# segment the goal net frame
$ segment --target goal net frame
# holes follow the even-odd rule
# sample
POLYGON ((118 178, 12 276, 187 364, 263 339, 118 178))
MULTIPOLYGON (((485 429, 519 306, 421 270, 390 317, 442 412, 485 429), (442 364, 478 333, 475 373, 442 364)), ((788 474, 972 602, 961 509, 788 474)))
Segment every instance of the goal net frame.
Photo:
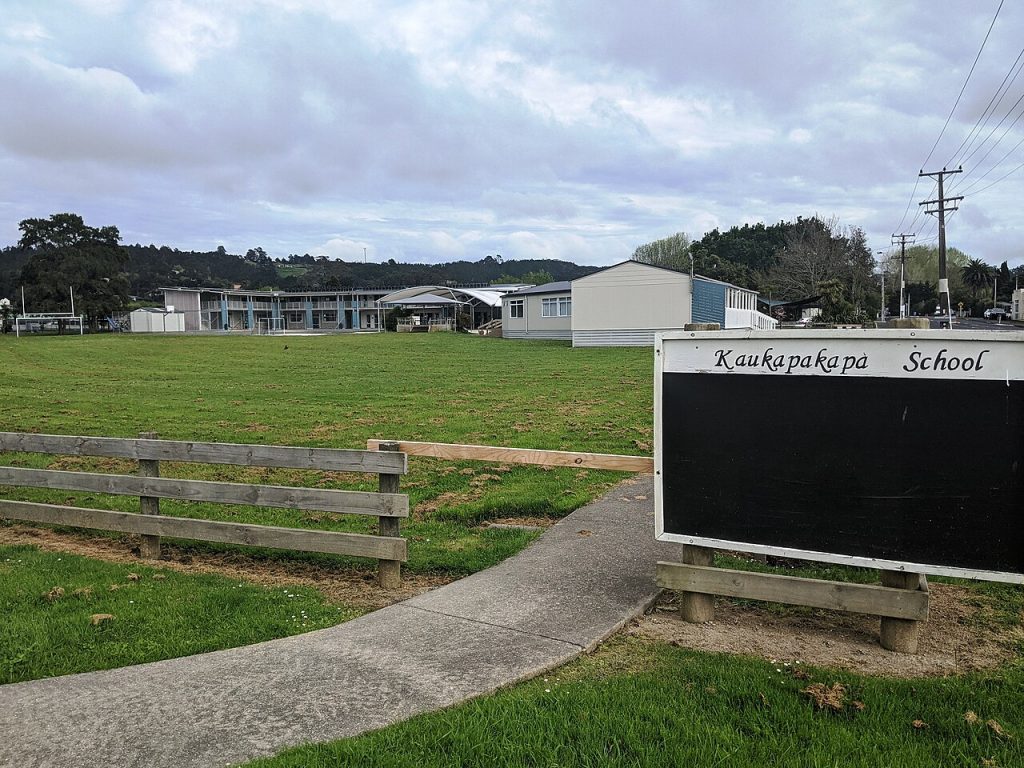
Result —
POLYGON ((272 317, 270 318, 261 318, 257 320, 256 329, 257 335, 285 335, 286 329, 283 317, 272 317))

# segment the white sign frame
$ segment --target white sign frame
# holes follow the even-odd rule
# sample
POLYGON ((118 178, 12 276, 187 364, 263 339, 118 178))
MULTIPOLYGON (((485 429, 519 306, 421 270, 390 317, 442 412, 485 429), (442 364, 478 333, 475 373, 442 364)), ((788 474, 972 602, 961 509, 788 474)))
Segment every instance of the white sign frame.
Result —
POLYGON ((720 549, 862 567, 972 579, 1024 584, 1023 574, 866 557, 669 533, 664 528, 662 402, 663 374, 677 372, 694 373, 698 375, 771 375, 954 378, 1017 381, 1024 380, 1024 332, 884 329, 866 330, 800 330, 788 331, 684 331, 658 332, 655 339, 654 429, 655 433, 655 534, 657 540, 720 549), (733 345, 733 353, 725 356, 718 353, 723 341, 733 345), (988 352, 978 363, 979 341, 988 352), (935 372, 933 365, 944 360, 944 369, 935 372), (874 348, 885 348, 881 354, 867 354, 874 348), (973 360, 966 373, 962 369, 967 359, 973 360), (951 371, 953 357, 961 362, 951 371), (948 351, 941 359, 936 356, 943 349, 948 351), (823 365, 820 350, 826 349, 823 365), (862 353, 867 355, 867 363, 861 360, 862 353), (830 363, 837 356, 836 366, 830 363))

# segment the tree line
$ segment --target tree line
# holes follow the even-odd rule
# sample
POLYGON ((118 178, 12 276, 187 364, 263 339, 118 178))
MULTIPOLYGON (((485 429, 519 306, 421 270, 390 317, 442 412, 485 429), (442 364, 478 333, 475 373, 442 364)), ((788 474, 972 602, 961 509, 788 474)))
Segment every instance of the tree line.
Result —
MULTIPOLYGON (((634 260, 698 274, 758 291, 762 298, 793 301, 817 297, 828 320, 836 322, 861 322, 878 316, 882 302, 882 274, 885 281, 885 311, 891 315, 899 314, 900 253, 877 262, 860 227, 842 227, 836 218, 825 219, 815 216, 769 225, 759 223, 733 227, 723 232, 716 228, 695 242, 684 232, 639 246, 632 255, 634 260)), ((997 269, 952 247, 946 253, 952 305, 956 309, 961 302, 965 311, 977 315, 994 300, 1009 301, 1015 283, 1024 279, 1024 265, 1011 271, 1005 262, 997 269)), ((907 248, 903 276, 911 313, 931 314, 938 302, 938 247, 920 245, 907 248)))
POLYGON ((424 284, 488 285, 493 283, 571 280, 596 270, 569 262, 545 259, 503 260, 500 255, 438 264, 399 263, 392 259, 382 263, 351 262, 294 254, 284 259, 271 259, 262 247, 253 247, 244 254, 231 254, 222 246, 208 252, 182 251, 164 246, 123 245, 117 226, 92 227, 77 213, 59 213, 46 218, 29 218, 19 223, 21 237, 16 245, 0 250, 0 298, 6 298, 20 311, 22 288, 29 312, 68 312, 73 288, 76 312, 84 314, 92 325, 111 315, 125 311, 138 302, 162 302, 161 287, 236 287, 254 290, 317 291, 394 288, 424 284))
MULTIPOLYGON (((68 311, 73 286, 76 308, 93 323, 129 308, 133 301, 161 301, 160 287, 237 287, 253 290, 319 291, 449 284, 541 283, 576 279, 598 268, 549 259, 503 260, 500 255, 440 264, 347 262, 306 254, 273 260, 260 246, 232 255, 222 246, 208 252, 182 251, 164 246, 123 245, 116 226, 91 227, 74 212, 22 220, 18 245, 0 250, 0 296, 19 306, 23 287, 28 308, 35 312, 68 311)), ((837 220, 813 217, 770 225, 748 224, 723 231, 714 229, 695 241, 683 232, 636 247, 632 259, 713 278, 758 291, 765 298, 787 301, 818 297, 832 320, 852 323, 877 316, 882 300, 875 260, 861 228, 840 226, 837 220)), ((952 303, 976 314, 994 300, 1008 301, 1014 285, 1024 277, 1024 266, 1010 270, 1005 262, 997 269, 952 247, 947 255, 952 303)), ((904 276, 912 312, 929 315, 937 302, 937 248, 925 246, 907 248, 904 276)), ((886 309, 891 315, 899 312, 899 259, 890 257, 880 265, 887 284, 886 309)))

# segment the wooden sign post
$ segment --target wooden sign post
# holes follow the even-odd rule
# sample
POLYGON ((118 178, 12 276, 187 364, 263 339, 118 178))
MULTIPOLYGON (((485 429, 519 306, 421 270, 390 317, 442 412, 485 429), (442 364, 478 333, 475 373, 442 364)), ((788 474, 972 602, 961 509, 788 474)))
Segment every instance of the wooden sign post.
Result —
POLYGON ((920 573, 1024 583, 1024 333, 909 330, 781 331, 676 332, 661 334, 656 344, 655 450, 657 538, 700 548, 723 549, 876 568, 883 571, 883 586, 861 587, 720 571, 684 555, 685 564, 665 564, 658 572, 663 585, 703 594, 723 594, 854 610, 889 617, 882 643, 907 649, 917 645, 909 624, 927 616, 927 590, 920 573))

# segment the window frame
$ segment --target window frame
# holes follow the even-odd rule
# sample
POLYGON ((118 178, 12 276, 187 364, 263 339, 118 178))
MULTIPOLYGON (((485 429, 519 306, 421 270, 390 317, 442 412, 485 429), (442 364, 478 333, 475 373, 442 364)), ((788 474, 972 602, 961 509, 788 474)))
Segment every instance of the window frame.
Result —
POLYGON ((547 318, 571 317, 571 296, 560 296, 556 297, 548 297, 542 298, 541 313, 542 317, 547 318))

